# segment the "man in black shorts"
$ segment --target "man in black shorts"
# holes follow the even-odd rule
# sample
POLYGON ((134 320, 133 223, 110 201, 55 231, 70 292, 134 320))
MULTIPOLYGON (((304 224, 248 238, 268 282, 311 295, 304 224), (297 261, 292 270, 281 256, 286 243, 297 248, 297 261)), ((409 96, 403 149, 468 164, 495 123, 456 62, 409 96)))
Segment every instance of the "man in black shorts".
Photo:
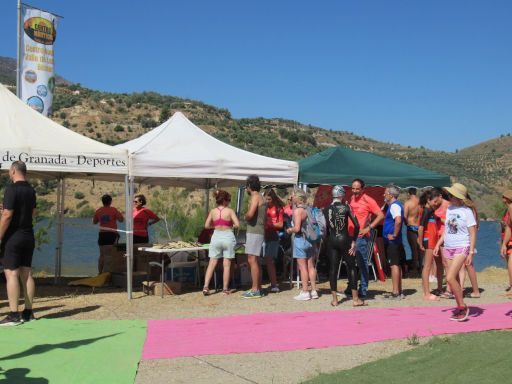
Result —
POLYGON ((389 206, 385 216, 383 227, 383 234, 386 250, 386 254, 391 271, 393 288, 390 298, 399 300, 403 298, 402 289, 402 265, 405 260, 405 254, 402 237, 402 227, 404 220, 404 209, 402 204, 397 199, 401 191, 395 185, 389 185, 386 189, 384 195, 384 200, 389 206))
POLYGON ((0 253, 2 257, 1 261, 4 268, 7 284, 7 291, 10 313, 0 322, 0 326, 17 325, 23 322, 34 320, 32 309, 35 287, 31 269, 32 259, 35 243, 33 228, 33 218, 36 206, 36 195, 35 191, 26 180, 27 169, 25 163, 21 161, 16 161, 10 166, 9 175, 12 183, 7 186, 4 193, 3 206, 0 222, 0 253), (20 294, 20 280, 22 284, 24 295, 24 309, 20 316, 18 309, 18 302, 20 294))

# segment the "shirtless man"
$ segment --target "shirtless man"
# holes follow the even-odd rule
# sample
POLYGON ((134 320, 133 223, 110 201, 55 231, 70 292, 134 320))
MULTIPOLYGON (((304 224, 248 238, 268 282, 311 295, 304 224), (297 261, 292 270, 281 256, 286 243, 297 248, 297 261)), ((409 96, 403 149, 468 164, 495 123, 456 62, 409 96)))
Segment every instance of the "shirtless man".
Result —
POLYGON ((412 269, 420 274, 420 251, 417 240, 418 238, 418 230, 420 218, 420 212, 419 199, 417 195, 417 189, 413 187, 407 189, 409 197, 404 206, 404 219, 407 229, 407 239, 411 250, 413 263, 412 269))

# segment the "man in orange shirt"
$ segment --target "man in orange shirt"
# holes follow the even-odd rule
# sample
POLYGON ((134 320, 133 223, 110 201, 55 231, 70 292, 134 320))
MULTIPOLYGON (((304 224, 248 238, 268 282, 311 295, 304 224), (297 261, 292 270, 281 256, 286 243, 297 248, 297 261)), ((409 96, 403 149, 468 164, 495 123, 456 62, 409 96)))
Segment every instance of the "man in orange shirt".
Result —
POLYGON ((93 219, 94 224, 100 224, 100 229, 98 239, 98 243, 100 250, 100 256, 98 262, 98 270, 100 274, 103 272, 106 256, 110 256, 112 245, 116 243, 119 238, 119 234, 117 232, 117 221, 121 222, 125 221, 123 216, 116 208, 112 207, 111 208, 112 198, 109 194, 104 194, 101 199, 104 206, 96 210, 93 219))
MULTIPOLYGON (((359 179, 354 179, 352 183, 352 195, 350 201, 350 206, 361 228, 356 243, 356 253, 357 261, 360 271, 360 286, 358 292, 360 297, 365 298, 368 288, 368 267, 369 237, 370 231, 384 219, 384 215, 380 208, 374 199, 364 193, 364 189, 365 185, 363 180, 359 179)), ((353 228, 349 223, 349 234, 353 237, 353 228)))

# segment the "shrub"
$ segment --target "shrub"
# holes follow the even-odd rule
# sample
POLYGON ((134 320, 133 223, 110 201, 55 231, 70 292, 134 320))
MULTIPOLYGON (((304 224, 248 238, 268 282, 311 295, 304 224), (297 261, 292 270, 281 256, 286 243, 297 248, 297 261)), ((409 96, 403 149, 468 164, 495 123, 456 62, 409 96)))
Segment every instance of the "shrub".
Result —
POLYGON ((75 191, 74 198, 80 200, 84 198, 85 196, 82 192, 78 191, 76 193, 75 191))
POLYGON ((118 124, 118 125, 115 126, 114 129, 115 132, 123 132, 125 130, 124 127, 118 124))

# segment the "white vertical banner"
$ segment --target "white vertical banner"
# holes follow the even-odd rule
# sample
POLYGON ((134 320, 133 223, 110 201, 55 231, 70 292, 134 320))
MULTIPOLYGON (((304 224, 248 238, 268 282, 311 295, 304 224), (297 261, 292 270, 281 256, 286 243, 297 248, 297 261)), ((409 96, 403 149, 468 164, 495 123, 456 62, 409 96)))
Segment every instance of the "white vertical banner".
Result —
POLYGON ((54 64, 54 45, 56 37, 56 28, 58 20, 58 16, 48 12, 33 8, 22 3, 21 13, 20 38, 20 58, 19 67, 21 84, 18 84, 20 91, 19 95, 20 99, 34 109, 46 116, 52 113, 52 104, 55 87, 54 64))

